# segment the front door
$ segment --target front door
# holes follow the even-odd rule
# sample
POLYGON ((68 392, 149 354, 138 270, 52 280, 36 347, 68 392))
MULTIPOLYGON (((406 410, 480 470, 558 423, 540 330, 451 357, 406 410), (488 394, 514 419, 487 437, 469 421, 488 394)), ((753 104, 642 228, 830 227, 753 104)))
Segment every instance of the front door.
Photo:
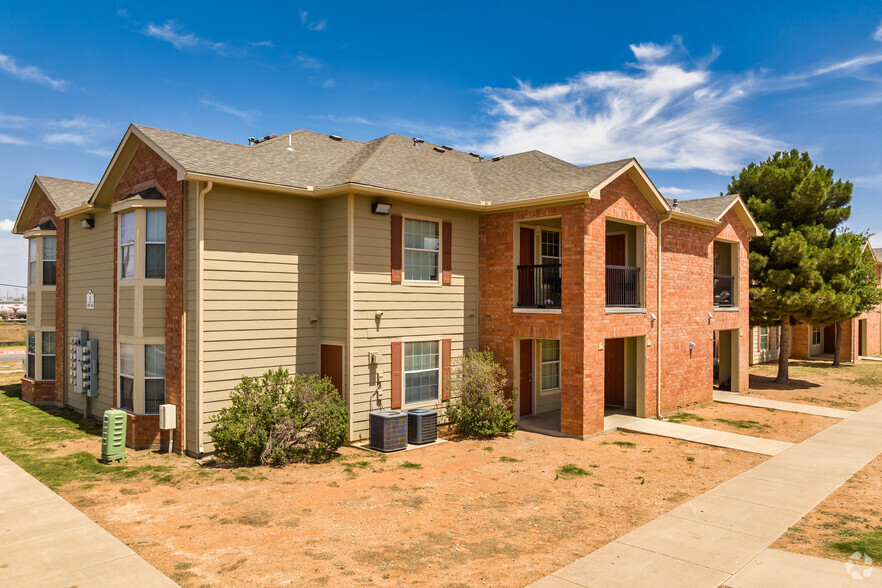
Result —
POLYGON ((625 339, 619 339, 607 339, 604 346, 605 352, 605 405, 624 407, 624 397, 625 343, 625 339))
POLYGON ((606 238, 606 265, 619 266, 626 266, 626 236, 623 234, 616 235, 608 235, 606 238))
POLYGON ((532 340, 520 340, 520 398, 519 405, 521 417, 532 414, 533 410, 532 378, 533 362, 533 349, 532 340))
MULTIPOLYGON (((526 268, 518 271, 518 290, 519 306, 531 306, 535 305, 534 295, 535 289, 535 281, 534 270, 526 268)), ((535 255, 534 232, 532 228, 520 227, 520 246, 519 265, 524 266, 531 266, 535 264, 535 255)))
POLYGON ((867 323, 866 319, 862 319, 857 322, 858 326, 858 351, 857 356, 866 355, 865 342, 865 332, 867 323))
POLYGON ((321 377, 329 377, 341 396, 343 396, 343 347, 339 345, 329 345, 321 344, 321 377))
POLYGON ((835 324, 833 325, 829 325, 824 328, 823 337, 824 353, 834 353, 835 343, 835 324))

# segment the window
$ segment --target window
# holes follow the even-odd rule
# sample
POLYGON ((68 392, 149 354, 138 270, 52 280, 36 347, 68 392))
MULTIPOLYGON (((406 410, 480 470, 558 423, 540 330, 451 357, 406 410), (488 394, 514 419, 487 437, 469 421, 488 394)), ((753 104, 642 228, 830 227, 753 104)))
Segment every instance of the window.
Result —
POLYGON ((145 414, 157 414, 159 411, 159 406, 165 403, 165 345, 145 345, 145 414))
POLYGON ((145 261, 145 277, 149 279, 165 279, 166 223, 166 210, 162 208, 150 209, 146 211, 146 238, 145 261))
POLYGON ((541 340, 541 389, 544 391, 558 389, 560 388, 560 342, 557 340, 541 340))
POLYGON ((134 277, 134 239, 135 235, 134 224, 134 212, 130 212, 120 215, 120 229, 119 233, 120 245, 120 254, 119 258, 120 268, 120 278, 126 279, 134 277))
POLYGON ((36 286, 37 255, 37 242, 35 238, 31 238, 28 245, 29 249, 28 256, 28 286, 36 286))
POLYGON ((27 332, 27 356, 26 377, 30 379, 35 379, 35 332, 27 332))
POLYGON ((119 343, 119 407, 130 412, 134 412, 134 346, 130 344, 119 343))
POLYGON ((56 261, 57 237, 43 237, 43 244, 42 267, 43 273, 42 280, 42 284, 48 286, 56 286, 56 261))
POLYGON ((820 328, 812 327, 812 346, 820 345, 822 341, 821 330, 820 328))
POLYGON ((759 347, 761 351, 767 351, 769 348, 769 327, 760 327, 759 334, 759 347))
POLYGON ((440 371, 439 366, 439 344, 436 340, 429 342, 404 343, 404 367, 405 381, 404 404, 410 404, 438 400, 440 371))
POLYGON ((556 231, 541 230, 541 263, 544 265, 559 265, 561 262, 561 256, 560 233, 556 231))
POLYGON ((439 271, 438 266, 440 245, 439 228, 439 222, 406 218, 404 236, 404 278, 408 281, 416 281, 437 282, 439 271))
POLYGON ((41 335, 41 380, 55 380, 55 332, 43 332, 41 335))

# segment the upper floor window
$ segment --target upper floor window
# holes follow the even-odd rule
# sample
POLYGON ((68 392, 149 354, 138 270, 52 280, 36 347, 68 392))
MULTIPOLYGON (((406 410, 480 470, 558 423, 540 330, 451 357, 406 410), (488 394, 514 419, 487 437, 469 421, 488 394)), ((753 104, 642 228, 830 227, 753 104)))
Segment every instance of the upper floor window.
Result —
POLYGON ((556 231, 542 229, 541 234, 541 265, 560 265, 561 261, 561 251, 560 232, 556 231))
POLYGON ((42 282, 43 285, 52 286, 56 285, 57 249, 57 237, 43 237, 42 271, 43 269, 42 282))
POLYGON ((28 286, 36 286, 37 262, 37 242, 35 238, 30 238, 28 245, 28 286))
POLYGON ((120 227, 119 231, 120 249, 119 261, 120 265, 120 278, 126 279, 134 277, 135 225, 135 216, 134 212, 128 212, 120 215, 120 227))
POLYGON ((433 221, 405 218, 404 223, 404 280, 409 281, 437 282, 439 273, 440 231, 439 222, 433 221))
POLYGON ((163 207, 156 209, 147 209, 146 214, 145 264, 145 277, 149 279, 165 279, 166 224, 166 211, 163 207))

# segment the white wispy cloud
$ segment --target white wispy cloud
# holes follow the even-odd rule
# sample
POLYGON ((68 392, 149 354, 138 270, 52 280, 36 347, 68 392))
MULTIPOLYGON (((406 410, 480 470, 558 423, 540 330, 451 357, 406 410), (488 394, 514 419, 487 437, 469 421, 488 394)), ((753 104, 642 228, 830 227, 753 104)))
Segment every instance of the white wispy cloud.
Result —
POLYGON ((77 147, 84 152, 101 157, 109 157, 113 152, 113 146, 119 138, 120 130, 118 126, 108 122, 83 115, 76 115, 69 118, 44 121, 38 124, 43 130, 41 145, 51 148, 77 147))
MULTIPOLYGON (((10 233, 14 225, 14 220, 8 219, 0 220, 0 251, 4 251, 0 258, 0 282, 25 286, 27 270, 27 241, 20 236, 10 233)), ((2 292, 6 293, 6 287, 2 287, 2 292)), ((11 293, 16 292, 10 288, 11 293)))
POLYGON ((881 21, 879 25, 875 30, 873 35, 873 39, 877 41, 882 42, 882 23, 881 21))
POLYGON ((263 40, 265 41, 251 42, 250 44, 251 46, 256 47, 270 47, 270 48, 274 47, 274 43, 273 42, 268 40, 263 40))
POLYGON ((755 77, 750 73, 737 76, 718 75, 708 68, 712 58, 696 61, 689 57, 678 40, 666 45, 642 44, 630 46, 636 61, 619 71, 588 71, 560 83, 537 86, 518 80, 516 88, 484 88, 490 101, 489 114, 495 118, 489 130, 489 139, 479 142, 476 147, 487 154, 509 153, 537 149, 578 164, 594 163, 636 156, 645 166, 660 169, 701 169, 727 175, 739 169, 746 158, 773 150, 781 144, 763 132, 733 121, 731 112, 733 105, 749 96, 755 88, 755 77))
POLYGON ((201 99, 199 103, 204 106, 211 108, 216 111, 234 116, 241 119, 244 122, 248 124, 252 124, 256 116, 256 113, 242 110, 214 101, 205 99, 201 99))
POLYGON ((10 219, 5 219, 0 222, 0 233, 8 233, 12 231, 14 227, 14 221, 10 219))
POLYGON ((677 197, 690 196, 695 194, 695 190, 683 188, 672 186, 667 187, 660 187, 659 190, 662 194, 668 197, 677 197))
POLYGON ((230 47, 228 44, 198 37, 194 33, 182 31, 175 20, 168 20, 161 25, 150 23, 144 31, 146 35, 169 43, 178 50, 208 50, 223 55, 230 55, 240 53, 241 51, 230 47))
POLYGON ((309 15, 308 11, 302 10, 299 12, 300 16, 301 24, 305 26, 308 30, 315 31, 323 31, 326 27, 326 21, 323 19, 309 19, 309 15))
POLYGON ((0 54, 0 70, 4 71, 20 79, 37 83, 47 85, 56 90, 64 90, 68 86, 68 82, 64 80, 54 78, 48 75, 40 68, 36 66, 22 66, 18 65, 13 57, 4 54, 0 54))
POLYGON ((27 145, 28 143, 26 140, 15 136, 4 133, 0 133, 0 144, 15 145, 27 145))
POLYGON ((306 55, 300 52, 295 58, 295 64, 301 69, 321 69, 324 65, 322 62, 315 58, 306 55))
POLYGON ((26 125, 28 121, 27 117, 12 115, 10 115, 0 112, 0 128, 20 128, 26 125))

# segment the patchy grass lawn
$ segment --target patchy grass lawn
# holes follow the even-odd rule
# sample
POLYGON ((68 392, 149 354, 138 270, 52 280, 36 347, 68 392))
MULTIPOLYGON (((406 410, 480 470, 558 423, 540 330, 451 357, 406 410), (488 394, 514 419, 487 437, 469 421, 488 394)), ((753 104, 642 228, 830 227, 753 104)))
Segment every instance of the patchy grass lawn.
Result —
POLYGON ((19 347, 24 349, 26 345, 26 327, 25 323, 12 322, 8 321, 0 321, 0 348, 10 348, 19 347))
POLYGON ((580 441, 521 432, 491 441, 453 441, 406 453, 380 454, 344 446, 337 459, 318 465, 297 464, 281 468, 202 467, 190 458, 131 449, 125 464, 105 466, 97 462, 100 446, 97 424, 67 410, 36 408, 21 401, 13 376, 0 376, 0 451, 24 467, 170 577, 185 586, 246 584, 363 585, 397 586, 424 583, 442 586, 529 584, 764 460, 762 456, 644 435, 613 434, 580 441))
POLYGON ((780 384, 773 382, 777 372, 777 363, 764 364, 752 366, 750 372, 750 391, 747 395, 785 401, 825 406, 850 410, 860 410, 882 399, 882 362, 861 361, 857 363, 843 363, 838 367, 832 367, 832 359, 814 359, 810 360, 790 360, 790 384, 780 384))
POLYGON ((712 403, 706 405, 690 408, 688 412, 683 412, 669 416, 665 420, 682 424, 789 442, 800 442, 840 420, 810 415, 723 403, 712 403))
POLYGON ((882 476, 882 456, 879 456, 858 472, 783 535, 772 547, 792 552, 847 561, 852 554, 859 552, 872 558, 874 566, 882 566, 882 492, 879 487, 882 476))

